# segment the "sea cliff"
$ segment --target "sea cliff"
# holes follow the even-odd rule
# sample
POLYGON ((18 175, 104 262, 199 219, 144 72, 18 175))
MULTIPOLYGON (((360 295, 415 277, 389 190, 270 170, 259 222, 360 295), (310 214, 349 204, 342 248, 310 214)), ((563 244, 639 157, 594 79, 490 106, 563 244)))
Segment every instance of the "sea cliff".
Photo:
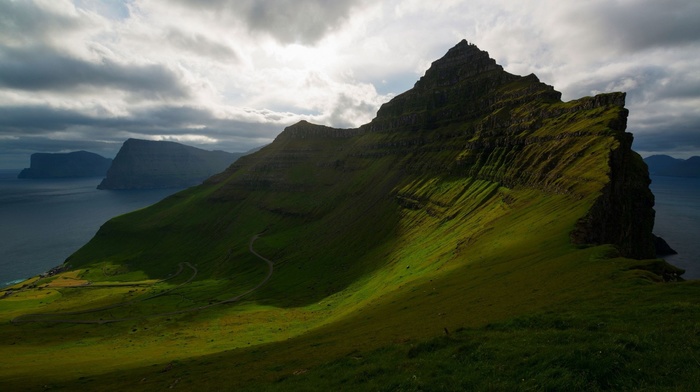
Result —
POLYGON ((24 169, 19 173, 18 178, 59 178, 82 177, 97 177, 105 175, 113 160, 94 153, 83 151, 77 151, 68 153, 35 153, 31 155, 30 167, 24 169))
POLYGON ((154 141, 135 139, 128 139, 122 146, 106 174, 106 178, 98 185, 98 189, 140 189, 185 187, 195 185, 210 176, 223 170, 242 155, 220 151, 209 151, 169 141, 154 141))

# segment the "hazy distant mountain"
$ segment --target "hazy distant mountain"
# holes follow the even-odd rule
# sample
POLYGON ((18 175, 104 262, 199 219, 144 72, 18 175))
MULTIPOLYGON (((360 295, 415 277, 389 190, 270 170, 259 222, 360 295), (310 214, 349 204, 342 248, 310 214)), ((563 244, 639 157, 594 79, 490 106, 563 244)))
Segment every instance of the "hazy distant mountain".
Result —
POLYGON ((77 151, 68 153, 35 153, 31 155, 30 162, 30 167, 24 169, 19 173, 18 178, 59 178, 82 177, 97 177, 105 175, 113 160, 103 157, 97 154, 85 151, 77 151))
POLYGON ((686 160, 675 158, 665 155, 654 155, 644 159, 648 166, 650 175, 681 177, 700 177, 700 156, 694 156, 686 160))
POLYGON ((169 141, 154 141, 135 139, 127 139, 121 148, 108 171, 105 179, 98 185, 98 189, 145 189, 179 187, 185 187, 195 185, 210 176, 222 171, 244 153, 230 153, 222 151, 209 151, 169 141))

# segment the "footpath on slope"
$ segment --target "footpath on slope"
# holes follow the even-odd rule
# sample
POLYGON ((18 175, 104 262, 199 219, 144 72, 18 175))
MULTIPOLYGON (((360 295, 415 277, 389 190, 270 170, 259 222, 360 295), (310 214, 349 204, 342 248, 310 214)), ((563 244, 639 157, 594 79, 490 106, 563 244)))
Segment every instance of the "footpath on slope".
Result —
POLYGON ((203 310, 214 306, 236 302, 248 295, 257 290, 269 281, 274 271, 274 263, 256 252, 253 247, 254 242, 259 238, 260 234, 256 234, 251 239, 249 243, 249 251, 268 265, 268 272, 264 279, 251 289, 239 295, 220 301, 201 306, 169 312, 151 314, 144 316, 120 318, 91 320, 87 319, 55 319, 51 317, 67 315, 88 314, 121 307, 155 298, 164 295, 189 283, 198 275, 198 269, 188 262, 180 263, 178 272, 170 278, 180 274, 184 268, 183 265, 192 269, 193 275, 185 282, 168 290, 146 298, 138 299, 101 307, 71 312, 45 313, 37 313, 21 315, 12 319, 10 323, 17 324, 37 322, 56 323, 89 324, 105 324, 126 321, 141 320, 150 318, 174 315, 203 310))

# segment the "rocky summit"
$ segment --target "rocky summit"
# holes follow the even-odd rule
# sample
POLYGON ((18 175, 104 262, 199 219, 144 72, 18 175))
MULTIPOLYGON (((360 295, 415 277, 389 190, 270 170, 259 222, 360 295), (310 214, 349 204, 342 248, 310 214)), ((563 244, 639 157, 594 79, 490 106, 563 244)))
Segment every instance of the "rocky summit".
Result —
MULTIPOLYGON (((700 350, 700 286, 679 278, 683 271, 654 256, 654 210, 646 164, 631 148, 633 136, 626 132, 625 93, 615 92, 563 102, 558 92, 534 76, 508 74, 485 52, 463 40, 433 63, 412 88, 384 104, 370 123, 347 130, 302 121, 285 128, 270 145, 242 158, 200 185, 181 191, 152 206, 113 219, 103 225, 93 239, 66 260, 60 273, 6 289, 0 297, 2 350, 12 362, 0 367, 0 377, 11 390, 150 390, 173 389, 265 391, 352 390, 694 390, 700 380, 700 371, 687 356, 700 350)), ((161 169, 176 164, 161 158, 161 169)))

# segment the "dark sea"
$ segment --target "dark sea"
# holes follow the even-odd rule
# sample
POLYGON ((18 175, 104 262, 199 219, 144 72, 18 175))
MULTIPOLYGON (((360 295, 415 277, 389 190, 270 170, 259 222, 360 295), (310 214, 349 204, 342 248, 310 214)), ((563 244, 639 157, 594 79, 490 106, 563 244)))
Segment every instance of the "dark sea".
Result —
POLYGON ((0 287, 37 275, 63 263, 64 260, 92 238, 102 224, 113 217, 148 206, 179 190, 173 189, 113 191, 96 189, 102 178, 60 179, 16 179, 18 171, 0 171, 0 287))
POLYGON ((668 243, 679 254, 663 257, 666 261, 687 271, 683 276, 686 280, 695 279, 700 279, 700 178, 691 178, 652 176, 652 183, 650 187, 655 196, 656 202, 655 208, 656 214, 654 233, 665 239, 668 243))

